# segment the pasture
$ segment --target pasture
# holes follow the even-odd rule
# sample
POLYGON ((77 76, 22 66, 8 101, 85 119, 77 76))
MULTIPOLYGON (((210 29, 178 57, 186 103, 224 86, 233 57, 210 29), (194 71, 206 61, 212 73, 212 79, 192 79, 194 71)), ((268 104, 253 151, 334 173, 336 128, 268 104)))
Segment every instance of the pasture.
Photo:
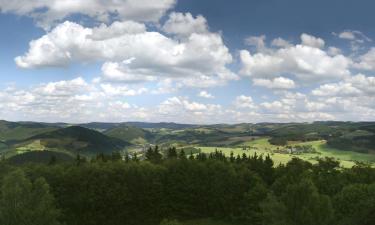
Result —
POLYGON ((232 147, 203 147, 199 146, 195 148, 200 149, 202 153, 206 153, 208 154, 217 150, 222 152, 229 157, 232 151, 234 154, 234 156, 241 155, 245 153, 247 156, 251 156, 255 154, 265 156, 269 154, 275 162, 275 165, 284 164, 291 160, 294 156, 295 157, 306 160, 312 163, 316 163, 318 158, 330 157, 334 158, 340 162, 342 167, 349 168, 355 165, 355 161, 370 163, 375 163, 375 154, 368 154, 349 151, 343 151, 329 147, 324 140, 319 141, 301 142, 289 142, 289 146, 298 146, 308 145, 312 146, 315 150, 315 152, 307 153, 289 154, 291 153, 280 153, 285 147, 273 145, 268 142, 268 138, 261 138, 246 142, 238 146, 232 147), (243 148, 246 147, 246 150, 243 148))

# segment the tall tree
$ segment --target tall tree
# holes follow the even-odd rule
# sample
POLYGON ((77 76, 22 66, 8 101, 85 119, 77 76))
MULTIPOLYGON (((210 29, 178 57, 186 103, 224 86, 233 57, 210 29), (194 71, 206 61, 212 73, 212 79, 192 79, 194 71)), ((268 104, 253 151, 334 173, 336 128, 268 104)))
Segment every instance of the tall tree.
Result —
POLYGON ((168 148, 167 153, 167 158, 170 159, 176 159, 177 157, 177 152, 175 147, 170 147, 172 148, 168 148))
POLYGON ((1 189, 0 208, 0 224, 5 225, 59 225, 58 218, 60 214, 59 210, 56 209, 54 202, 54 198, 49 191, 49 186, 43 178, 39 178, 32 183, 25 175, 23 171, 17 170, 4 177, 1 189))
POLYGON ((181 160, 187 159, 185 153, 185 152, 182 148, 181 151, 179 153, 179 159, 183 159, 181 160))

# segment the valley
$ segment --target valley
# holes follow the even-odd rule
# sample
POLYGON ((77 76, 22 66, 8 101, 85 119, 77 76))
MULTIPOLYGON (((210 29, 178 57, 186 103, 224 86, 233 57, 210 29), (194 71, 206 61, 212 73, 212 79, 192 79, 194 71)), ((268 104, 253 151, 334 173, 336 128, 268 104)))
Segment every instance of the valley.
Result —
POLYGON ((136 156, 141 159, 145 157, 145 151, 150 147, 158 145, 165 156, 168 148, 174 147, 179 151, 183 150, 186 155, 203 153, 210 155, 217 151, 222 153, 227 157, 238 157, 258 155, 264 157, 268 155, 273 159, 276 165, 286 163, 295 157, 314 163, 320 158, 331 157, 339 161, 343 167, 351 167, 358 162, 371 164, 375 164, 375 123, 329 122, 301 123, 283 123, 237 124, 197 125, 166 123, 143 123, 139 122, 117 123, 103 123, 71 124, 59 123, 53 124, 26 122, 14 122, 0 121, 0 151, 2 158, 9 159, 13 157, 21 158, 27 162, 28 155, 37 160, 38 153, 45 160, 46 155, 50 156, 56 153, 56 157, 65 161, 73 160, 78 155, 90 159, 99 154, 110 154, 117 152, 123 155, 136 156), (27 153, 26 156, 19 156, 27 153))

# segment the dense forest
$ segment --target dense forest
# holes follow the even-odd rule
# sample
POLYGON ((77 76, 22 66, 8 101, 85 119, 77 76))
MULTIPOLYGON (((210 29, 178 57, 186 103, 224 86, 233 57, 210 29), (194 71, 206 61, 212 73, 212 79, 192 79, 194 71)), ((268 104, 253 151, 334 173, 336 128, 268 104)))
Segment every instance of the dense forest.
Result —
POLYGON ((127 156, 123 159, 120 154, 105 155, 99 154, 93 160, 88 160, 78 155, 74 162, 60 162, 52 157, 48 164, 25 164, 21 166, 14 166, 3 160, 0 165, 1 190, 0 201, 0 224, 9 225, 33 224, 38 225, 57 225, 61 224, 72 225, 128 225, 181 224, 191 219, 210 218, 230 224, 273 225, 371 225, 375 224, 375 169, 368 165, 359 163, 349 169, 341 168, 338 162, 330 158, 321 159, 316 165, 296 158, 285 165, 275 165, 270 156, 256 155, 249 158, 245 155, 225 157, 221 152, 191 155, 171 148, 163 156, 157 147, 147 151, 145 160, 140 161, 136 156, 127 156))

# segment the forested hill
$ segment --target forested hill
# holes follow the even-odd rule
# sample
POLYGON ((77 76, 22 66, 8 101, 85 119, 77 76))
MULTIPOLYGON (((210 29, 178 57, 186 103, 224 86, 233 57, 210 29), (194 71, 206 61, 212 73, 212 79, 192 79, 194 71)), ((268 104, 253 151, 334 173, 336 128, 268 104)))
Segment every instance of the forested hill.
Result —
POLYGON ((26 218, 36 224, 71 225, 89 224, 94 225, 190 225, 194 224, 209 225, 304 225, 375 225, 375 170, 368 165, 358 164, 350 169, 339 168, 339 162, 328 158, 320 160, 314 164, 295 158, 285 165, 274 166, 273 160, 269 156, 237 157, 226 158, 219 152, 207 156, 203 154, 188 157, 171 149, 164 159, 156 148, 149 150, 145 161, 139 161, 136 157, 124 159, 111 157, 97 158, 89 162, 81 157, 70 163, 42 165, 9 166, 6 162, 0 162, 0 185, 1 189, 0 202, 0 224, 24 224, 21 221, 26 218), (15 201, 19 202, 17 206, 11 203, 15 201), (2 221, 13 221, 6 223, 2 221))
POLYGON ((29 138, 24 141, 27 142, 32 142, 36 140, 40 142, 45 143, 44 145, 51 148, 63 148, 69 151, 77 153, 83 153, 87 152, 96 153, 110 153, 114 151, 120 151, 125 147, 132 145, 127 142, 117 138, 109 137, 97 131, 77 126, 71 126, 69 127, 63 128, 40 134, 29 138))
MULTIPOLYGON (((99 123, 99 122, 76 125, 60 123, 9 122, 0 120, 0 154, 9 157, 31 151, 49 150, 70 153, 72 157, 77 153, 93 155, 100 152, 107 153, 118 151, 128 151, 130 146, 136 146, 135 149, 142 149, 148 145, 159 145, 163 147, 176 146, 181 148, 190 147, 220 147, 237 148, 255 145, 257 139, 262 138, 267 142, 261 148, 276 149, 285 153, 292 148, 290 145, 316 145, 318 140, 325 149, 373 154, 375 153, 375 122, 325 122, 303 123, 265 123, 253 124, 249 123, 233 124, 199 125, 168 123, 149 123, 135 122, 113 123, 99 123)), ((353 161, 363 157, 348 159, 353 161)), ((196 148, 191 150, 196 152, 196 148)), ((337 154, 332 152, 327 154, 337 154)))

